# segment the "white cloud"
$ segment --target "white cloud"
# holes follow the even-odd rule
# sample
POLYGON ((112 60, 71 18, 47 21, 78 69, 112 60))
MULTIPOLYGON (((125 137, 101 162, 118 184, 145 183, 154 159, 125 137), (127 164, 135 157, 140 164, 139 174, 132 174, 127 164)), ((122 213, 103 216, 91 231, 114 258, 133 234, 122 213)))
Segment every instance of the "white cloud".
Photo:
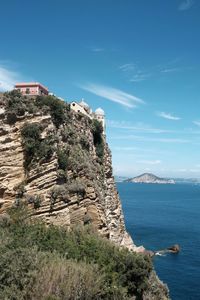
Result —
POLYGON ((166 68, 162 70, 161 69, 161 73, 171 73, 181 71, 181 69, 179 68, 166 68))
POLYGON ((131 63, 126 63, 128 64, 124 64, 119 67, 120 70, 125 71, 123 72, 135 70, 136 66, 135 64, 131 63))
POLYGON ((170 120, 175 120, 176 121, 181 119, 182 118, 173 115, 169 113, 162 112, 158 112, 157 115, 160 117, 170 120))
POLYGON ((137 161, 137 163, 140 163, 150 165, 156 165, 161 164, 161 161, 159 160, 140 160, 142 161, 137 161))
POLYGON ((123 106, 131 108, 137 107, 137 105, 146 103, 142 100, 142 99, 118 89, 106 86, 92 83, 88 83, 90 84, 80 85, 79 86, 79 87, 96 95, 111 101, 122 105, 123 106))
POLYGON ((184 11, 190 9, 194 4, 194 0, 186 0, 184 1, 180 4, 178 8, 180 11, 184 11))
POLYGON ((193 121, 193 125, 194 124, 200 127, 200 121, 193 121))
POLYGON ((108 118, 107 122, 107 126, 111 128, 115 128, 129 130, 137 131, 138 132, 153 133, 157 134, 162 133, 168 133, 173 132, 170 130, 161 129, 157 128, 153 128, 149 125, 142 123, 131 124, 131 123, 124 121, 119 121, 109 120, 108 118))
POLYGON ((7 91, 12 90, 16 82, 21 80, 21 75, 17 72, 11 70, 3 65, 0 65, 0 91, 7 91))
POLYGON ((131 135, 121 135, 123 136, 118 136, 112 137, 112 139, 119 140, 133 140, 145 142, 151 142, 168 143, 176 143, 180 144, 189 143, 192 141, 186 139, 176 138, 151 138, 143 136, 131 135))
POLYGON ((130 79, 128 80, 131 82, 139 82, 143 81, 147 79, 151 76, 153 75, 148 72, 147 72, 143 69, 142 69, 135 63, 127 63, 122 65, 121 66, 120 64, 119 69, 125 73, 127 73, 130 79))
POLYGON ((133 76, 130 80, 130 82, 140 82, 145 80, 151 76, 151 74, 149 73, 138 73, 134 75, 133 76))

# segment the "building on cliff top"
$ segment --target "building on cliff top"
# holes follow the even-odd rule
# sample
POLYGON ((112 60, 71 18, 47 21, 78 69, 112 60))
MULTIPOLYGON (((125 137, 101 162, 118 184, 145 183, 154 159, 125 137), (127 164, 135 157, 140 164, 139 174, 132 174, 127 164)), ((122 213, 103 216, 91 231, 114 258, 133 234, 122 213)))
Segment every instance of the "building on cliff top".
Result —
POLYGON ((79 112, 83 114, 91 119, 95 119, 99 121, 102 124, 103 128, 103 133, 105 133, 105 114, 103 110, 104 109, 99 108, 94 111, 96 112, 92 112, 92 110, 86 102, 85 102, 83 98, 80 102, 76 102, 74 101, 70 103, 70 108, 76 112, 79 112))
POLYGON ((32 95, 30 96, 39 95, 48 95, 49 93, 49 92, 48 88, 44 86, 38 82, 23 82, 21 83, 16 83, 15 85, 15 89, 19 90, 23 95, 32 95))
MULTIPOLYGON (((102 125, 103 127, 103 132, 105 135, 105 114, 103 110, 104 109, 99 108, 94 111, 96 112, 92 112, 92 110, 86 102, 83 99, 79 102, 74 101, 70 103, 70 108, 76 112, 79 112, 85 115, 89 118, 98 120, 102 125)), ((16 83, 15 85, 15 89, 18 90, 24 95, 38 96, 39 95, 48 95, 57 96, 52 93, 49 93, 49 89, 38 82, 23 82, 21 83, 16 83)), ((58 98, 63 101, 65 100, 59 97, 58 98)))

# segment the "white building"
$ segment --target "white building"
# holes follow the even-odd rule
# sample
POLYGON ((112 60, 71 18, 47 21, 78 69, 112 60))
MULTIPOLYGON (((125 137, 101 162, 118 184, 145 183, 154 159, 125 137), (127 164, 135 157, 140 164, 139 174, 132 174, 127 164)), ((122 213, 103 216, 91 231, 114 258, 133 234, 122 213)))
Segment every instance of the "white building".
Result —
POLYGON ((83 114, 91 119, 96 119, 100 122, 102 123, 103 129, 103 133, 105 133, 105 114, 103 110, 104 109, 99 108, 93 113, 91 109, 87 103, 86 103, 83 98, 79 103, 74 101, 70 103, 70 108, 76 112, 79 113, 79 112, 83 114))
POLYGON ((105 132, 106 125, 105 122, 105 113, 103 109, 99 108, 97 110, 96 108, 94 115, 93 113, 94 117, 93 118, 98 120, 98 121, 102 123, 103 129, 104 134, 105 132))

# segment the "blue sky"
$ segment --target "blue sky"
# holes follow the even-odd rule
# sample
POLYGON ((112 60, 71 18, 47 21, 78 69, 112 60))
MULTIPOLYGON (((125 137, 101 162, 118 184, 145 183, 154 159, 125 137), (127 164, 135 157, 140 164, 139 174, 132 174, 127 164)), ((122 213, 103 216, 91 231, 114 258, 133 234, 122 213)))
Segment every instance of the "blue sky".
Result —
POLYGON ((39 81, 48 87, 53 92, 69 101, 83 99, 93 108, 101 107, 106 111, 107 127, 107 139, 112 151, 115 174, 129 176, 136 175, 147 171, 163 176, 200 177, 200 65, 200 0, 188 0, 65 0, 28 1, 20 0, 1 0, 0 34, 0 90, 11 89, 15 81, 39 81))

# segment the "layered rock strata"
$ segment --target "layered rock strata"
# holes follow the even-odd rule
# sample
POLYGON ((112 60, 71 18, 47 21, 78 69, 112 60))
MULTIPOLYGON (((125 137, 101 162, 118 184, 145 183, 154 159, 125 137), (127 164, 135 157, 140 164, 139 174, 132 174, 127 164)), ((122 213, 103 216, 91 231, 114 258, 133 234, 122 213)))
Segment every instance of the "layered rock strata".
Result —
MULTIPOLYGON (((30 97, 23 97, 16 92, 0 95, 0 213, 4 213, 11 206, 26 203, 32 218, 40 218, 48 224, 63 226, 70 228, 78 223, 84 225, 90 223, 98 230, 101 235, 106 237, 116 244, 138 252, 144 252, 144 247, 136 247, 126 230, 119 196, 116 188, 112 170, 112 159, 110 150, 106 142, 106 138, 98 123, 91 121, 88 117, 70 110, 69 106, 54 98, 44 98, 34 99, 30 97)), ((143 299, 168 299, 168 291, 153 272, 150 279, 152 283, 152 289, 143 299)))
POLYGON ((32 203, 27 202, 29 207, 33 208, 32 215, 41 217, 47 224, 51 223, 59 225, 71 226, 78 223, 84 224, 86 218, 94 225, 102 235, 107 236, 111 240, 117 244, 126 246, 132 249, 137 249, 125 229, 124 220, 121 205, 115 184, 112 172, 112 165, 111 154, 104 136, 102 136, 104 147, 104 155, 101 163, 97 156, 90 121, 87 117, 81 115, 74 112, 70 112, 69 120, 57 129, 55 126, 49 113, 39 112, 32 114, 25 112, 23 116, 18 116, 14 124, 9 124, 8 119, 8 112, 5 107, 4 102, 2 100, 0 111, 0 211, 2 212, 18 200, 19 188, 23 187, 23 194, 20 199, 24 201, 27 199, 38 196, 40 200, 40 204, 35 210, 32 203), (37 124, 42 127, 41 138, 44 140, 51 133, 54 137, 54 152, 48 160, 39 160, 30 166, 28 171, 24 169, 25 158, 22 139, 22 128, 27 124, 37 124), (59 174, 58 151, 67 147, 75 161, 66 169, 67 182, 59 183, 59 174), (85 188, 83 195, 77 191, 67 191, 67 186, 77 182, 78 179, 85 188), (58 192, 57 198, 52 208, 51 201, 52 190, 57 188, 58 192), (66 188, 66 195, 67 201, 62 200, 59 194, 60 188, 66 188), (81 140, 83 137, 88 144, 85 151, 81 145, 81 140), (78 166, 74 168, 73 163, 78 166), (73 147, 75 154, 73 157, 73 147))

